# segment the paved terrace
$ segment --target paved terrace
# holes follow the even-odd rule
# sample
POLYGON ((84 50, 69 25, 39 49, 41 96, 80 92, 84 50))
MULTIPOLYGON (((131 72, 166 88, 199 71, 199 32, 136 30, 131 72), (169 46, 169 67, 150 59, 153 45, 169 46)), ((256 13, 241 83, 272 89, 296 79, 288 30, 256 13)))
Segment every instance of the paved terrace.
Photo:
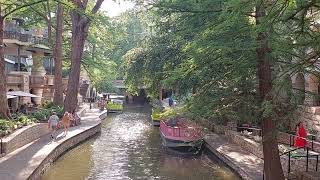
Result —
POLYGON ((224 136, 212 133, 207 135, 206 135, 205 139, 206 145, 214 154, 234 170, 245 180, 258 180, 263 179, 263 160, 251 153, 243 149, 239 146, 235 144, 228 141, 224 136))
POLYGON ((50 135, 46 135, 33 142, 30 143, 8 154, 0 159, 0 180, 23 180, 28 179, 40 165, 57 147, 73 137, 78 135, 87 130, 100 125, 101 121, 99 117, 100 115, 104 116, 105 112, 101 112, 97 109, 93 109, 86 113, 81 119, 81 125, 70 128, 68 134, 63 137, 63 130, 61 129, 57 132, 58 136, 56 140, 51 140, 50 135))

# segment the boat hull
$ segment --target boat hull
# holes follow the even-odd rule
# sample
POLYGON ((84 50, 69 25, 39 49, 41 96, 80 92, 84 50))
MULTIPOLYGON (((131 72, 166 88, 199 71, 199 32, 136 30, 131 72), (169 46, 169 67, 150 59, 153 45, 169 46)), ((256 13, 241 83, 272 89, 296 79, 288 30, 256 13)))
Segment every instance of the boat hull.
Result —
POLYGON ((203 143, 203 139, 199 139, 192 141, 186 141, 174 140, 167 137, 160 131, 161 138, 162 140, 162 144, 168 151, 179 154, 186 155, 196 155, 200 153, 202 148, 203 143))
POLYGON ((153 127, 154 126, 160 126, 160 121, 158 120, 152 120, 153 127))

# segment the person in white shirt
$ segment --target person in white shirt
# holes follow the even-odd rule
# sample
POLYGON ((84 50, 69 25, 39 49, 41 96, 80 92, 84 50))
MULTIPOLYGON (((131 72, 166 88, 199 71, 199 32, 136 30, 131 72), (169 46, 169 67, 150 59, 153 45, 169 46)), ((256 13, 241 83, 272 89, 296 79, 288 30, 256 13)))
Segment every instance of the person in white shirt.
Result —
POLYGON ((55 138, 54 133, 56 132, 59 121, 59 118, 56 114, 56 112, 53 112, 51 116, 49 118, 48 123, 48 127, 51 131, 51 138, 53 139, 55 138))

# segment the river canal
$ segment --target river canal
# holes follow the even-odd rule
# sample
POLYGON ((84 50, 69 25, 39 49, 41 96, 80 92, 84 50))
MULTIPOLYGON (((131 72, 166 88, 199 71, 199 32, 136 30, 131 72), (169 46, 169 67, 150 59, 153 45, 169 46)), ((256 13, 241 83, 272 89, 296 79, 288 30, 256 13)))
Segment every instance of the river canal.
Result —
POLYGON ((94 180, 124 180, 135 179, 151 180, 155 179, 168 180, 232 180, 239 179, 233 172, 219 163, 211 160, 205 155, 191 158, 181 157, 168 154, 162 147, 158 128, 151 125, 148 108, 142 107, 132 107, 126 109, 124 113, 118 114, 112 114, 102 122, 102 127, 101 134, 83 143, 60 157, 42 178, 42 180, 81 180, 85 179, 94 180))

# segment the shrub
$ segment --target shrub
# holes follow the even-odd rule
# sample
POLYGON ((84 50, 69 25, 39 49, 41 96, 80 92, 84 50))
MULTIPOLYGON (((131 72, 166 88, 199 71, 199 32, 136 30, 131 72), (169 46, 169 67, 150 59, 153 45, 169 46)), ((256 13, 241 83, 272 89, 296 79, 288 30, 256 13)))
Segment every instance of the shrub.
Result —
POLYGON ((166 110, 160 114, 160 118, 163 119, 167 119, 174 118, 179 114, 180 110, 181 109, 176 108, 172 109, 170 108, 166 108, 168 109, 164 109, 166 110))
POLYGON ((43 108, 48 109, 50 109, 54 107, 55 106, 53 102, 51 101, 45 101, 47 102, 43 103, 43 108))
POLYGON ((39 121, 46 121, 49 117, 51 113, 49 110, 45 109, 42 109, 32 112, 30 116, 28 117, 31 119, 33 118, 38 120, 39 121))
POLYGON ((64 112, 64 108, 59 106, 55 106, 52 110, 56 112, 58 117, 61 118, 62 118, 64 112))
POLYGON ((15 125, 12 121, 1 119, 0 120, 0 136, 4 136, 10 133, 11 133, 15 126, 15 125))
POLYGON ((52 112, 56 112, 58 117, 61 118, 63 115, 64 111, 63 107, 52 105, 52 106, 48 104, 47 105, 51 108, 46 108, 40 109, 31 113, 32 114, 28 117, 31 119, 34 118, 40 121, 44 121, 48 120, 48 119, 52 113, 52 112))

